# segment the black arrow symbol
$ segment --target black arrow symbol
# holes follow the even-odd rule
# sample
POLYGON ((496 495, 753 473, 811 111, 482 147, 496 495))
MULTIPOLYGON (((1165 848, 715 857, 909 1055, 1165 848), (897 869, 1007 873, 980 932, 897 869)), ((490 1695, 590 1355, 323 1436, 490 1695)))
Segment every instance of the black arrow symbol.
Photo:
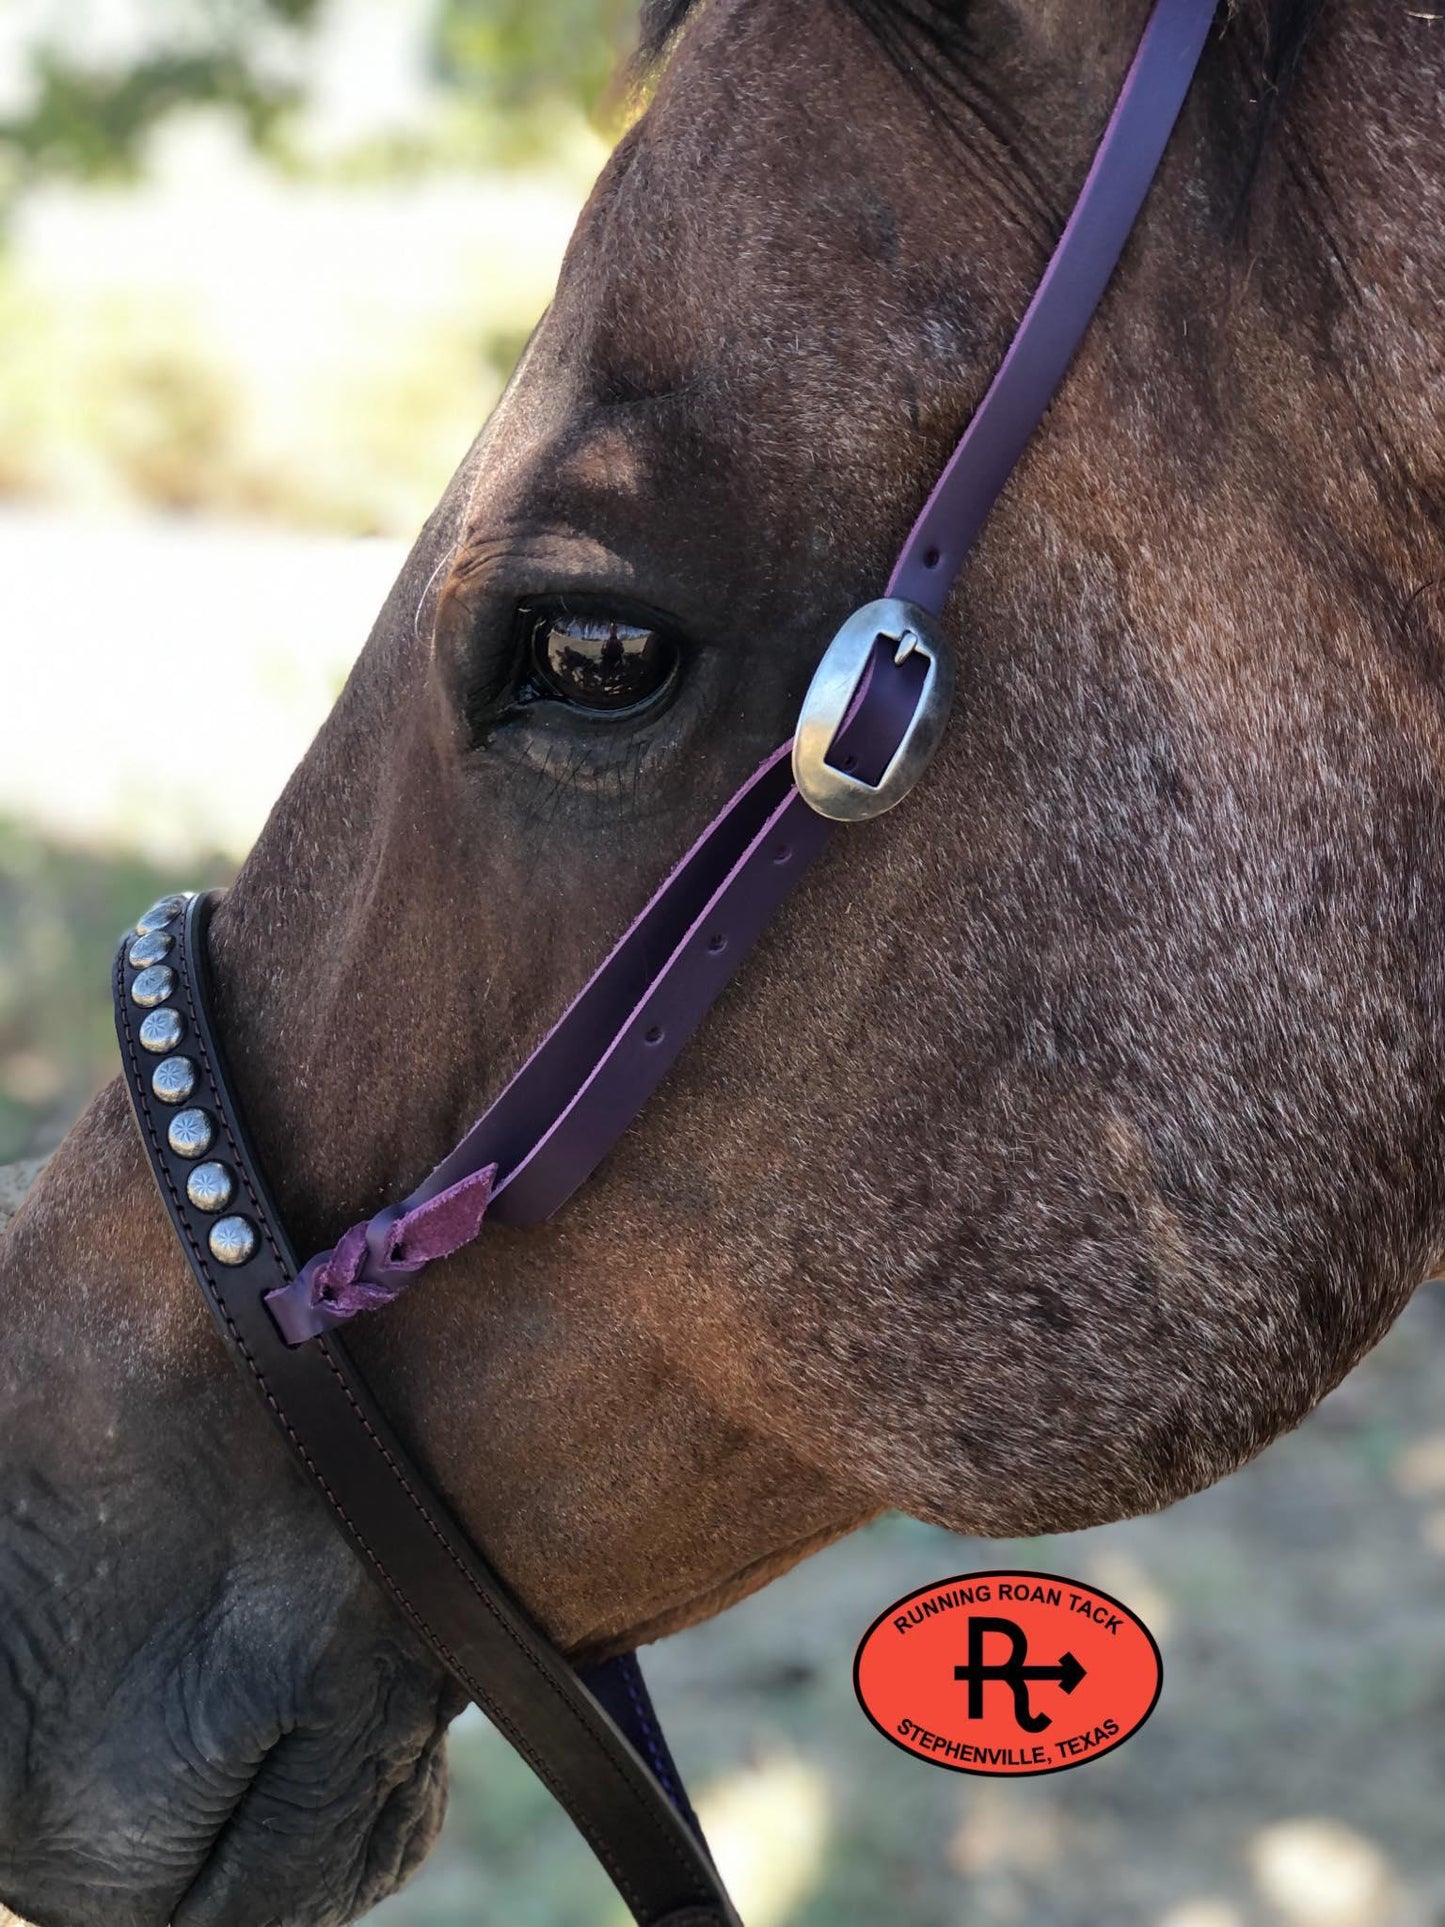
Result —
POLYGON ((1054 1666, 1026 1665, 1027 1637, 1020 1626, 1010 1619, 981 1616, 969 1617, 968 1664, 955 1666, 954 1679, 969 1684, 967 1715, 971 1720, 984 1717, 984 1685, 991 1680, 1008 1685, 1013 1694, 1016 1723, 1025 1730, 1038 1733, 1052 1723, 1049 1715, 1032 1713, 1029 1698, 1030 1681, 1056 1682, 1063 1693, 1071 1694, 1086 1675, 1086 1670, 1071 1652, 1065 1652, 1054 1666), (984 1639, 991 1631, 1007 1638, 1011 1647, 1007 1659, 996 1663, 984 1663, 984 1639))
MULTIPOLYGON (((1056 1680, 1064 1693, 1071 1694, 1085 1676, 1085 1669, 1072 1653, 1066 1651, 1055 1666, 1025 1665, 1010 1669, 1006 1664, 984 1669, 985 1677, 1002 1678, 1007 1677, 1028 1680, 1056 1680)), ((955 1669, 955 1679, 970 1680, 975 1676, 974 1668, 958 1665, 955 1669)))
POLYGON ((1024 1668, 1025 1678, 1057 1678, 1061 1691, 1070 1695, 1085 1676, 1085 1669, 1070 1652, 1064 1652, 1056 1668, 1024 1668))

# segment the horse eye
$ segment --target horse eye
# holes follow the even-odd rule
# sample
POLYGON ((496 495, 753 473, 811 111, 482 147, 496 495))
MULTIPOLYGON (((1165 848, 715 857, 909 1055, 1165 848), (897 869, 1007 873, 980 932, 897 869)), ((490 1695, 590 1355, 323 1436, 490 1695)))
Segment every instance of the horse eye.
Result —
POLYGON ((678 658, 677 646, 665 632, 604 618, 555 613, 539 616, 532 633, 532 671, 545 691, 576 707, 595 711, 618 711, 639 706, 659 694, 673 676, 678 658))

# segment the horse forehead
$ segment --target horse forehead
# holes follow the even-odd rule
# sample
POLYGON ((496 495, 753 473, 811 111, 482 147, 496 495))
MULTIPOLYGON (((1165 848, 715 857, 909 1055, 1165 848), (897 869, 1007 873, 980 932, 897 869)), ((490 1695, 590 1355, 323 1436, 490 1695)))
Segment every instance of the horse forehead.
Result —
POLYGON ((647 111, 620 141, 578 225, 555 305, 570 318, 575 365, 585 370, 600 402, 705 395, 710 382, 736 386, 796 355, 800 337, 816 344, 817 323, 833 339, 871 331, 871 314, 896 270, 901 230, 916 232, 925 255, 937 251, 922 185, 933 154, 927 115, 850 12, 826 0, 801 0, 788 7, 716 0, 690 28, 647 111))
MULTIPOLYGON (((818 424, 827 423, 826 466, 835 479, 901 473, 913 430, 957 417, 955 386, 978 329, 971 305, 957 287, 952 200, 946 238, 922 184, 933 156, 930 118, 848 9, 818 0, 787 7, 718 0, 691 24, 648 110, 622 139, 580 220, 551 309, 493 430, 486 496, 490 519, 573 518, 593 507, 653 498, 660 482, 713 505, 726 493, 743 519, 773 522, 819 485, 818 424)), ((967 201, 990 163, 975 155, 968 180, 949 191, 967 201)), ((1001 267, 987 277, 1014 292, 1001 267)))
POLYGON ((719 235, 706 245, 693 237, 660 262, 658 234, 637 237, 642 215, 629 225, 584 222, 574 242, 574 272, 565 276, 528 369, 514 427, 557 482, 641 493, 661 470, 675 473, 681 455, 703 470, 729 457, 754 474, 814 465, 816 428, 825 419, 833 436, 865 429, 870 441, 886 434, 893 417, 883 401, 889 388, 908 385, 909 358, 888 335, 891 308, 868 283, 867 262, 845 271, 836 239, 796 210, 778 218, 816 258, 831 253, 837 273, 809 276, 786 241, 719 235))

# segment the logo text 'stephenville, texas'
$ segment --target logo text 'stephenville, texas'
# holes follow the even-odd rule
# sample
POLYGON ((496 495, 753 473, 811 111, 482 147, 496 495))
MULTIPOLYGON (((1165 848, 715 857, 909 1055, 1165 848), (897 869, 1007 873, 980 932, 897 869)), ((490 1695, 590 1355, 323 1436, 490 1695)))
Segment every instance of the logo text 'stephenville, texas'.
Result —
POLYGON ((968 1574, 937 1582, 896 1602, 875 1620, 860 1644, 854 1666, 854 1686, 865 1714, 890 1741, 921 1758, 952 1770, 995 1776, 1036 1775, 1075 1767, 1111 1751, 1138 1730, 1154 1709, 1162 1687, 1162 1660, 1153 1637, 1137 1616, 1111 1596, 1077 1581, 1050 1574, 1007 1570, 968 1574))

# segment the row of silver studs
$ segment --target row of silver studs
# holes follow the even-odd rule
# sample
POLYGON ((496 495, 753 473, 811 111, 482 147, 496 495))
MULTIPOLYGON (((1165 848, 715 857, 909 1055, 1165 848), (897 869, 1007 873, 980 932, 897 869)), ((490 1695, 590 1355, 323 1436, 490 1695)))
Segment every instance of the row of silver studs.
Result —
MULTIPOLYGON (((162 1058, 152 1071, 151 1090, 160 1102, 183 1107, 193 1095, 198 1081, 197 1065, 191 1057, 176 1053, 185 1036, 185 1018, 171 1003, 178 984, 174 970, 164 962, 175 946, 175 923, 185 910, 188 897, 178 894, 159 899, 137 922, 126 961, 138 972, 130 986, 131 1001, 147 1013, 138 1030, 142 1048, 162 1058)), ((196 1163, 187 1176, 186 1193, 192 1206, 210 1215, 228 1213, 236 1192, 235 1175, 225 1163, 210 1160, 196 1163)), ((260 1243, 254 1224, 241 1214, 217 1216, 208 1233, 208 1247, 218 1263, 239 1267, 253 1257, 260 1243)), ((205 1159, 215 1140, 216 1122, 209 1112, 196 1106, 177 1110, 169 1125, 166 1138, 174 1155, 189 1160, 205 1159)))

